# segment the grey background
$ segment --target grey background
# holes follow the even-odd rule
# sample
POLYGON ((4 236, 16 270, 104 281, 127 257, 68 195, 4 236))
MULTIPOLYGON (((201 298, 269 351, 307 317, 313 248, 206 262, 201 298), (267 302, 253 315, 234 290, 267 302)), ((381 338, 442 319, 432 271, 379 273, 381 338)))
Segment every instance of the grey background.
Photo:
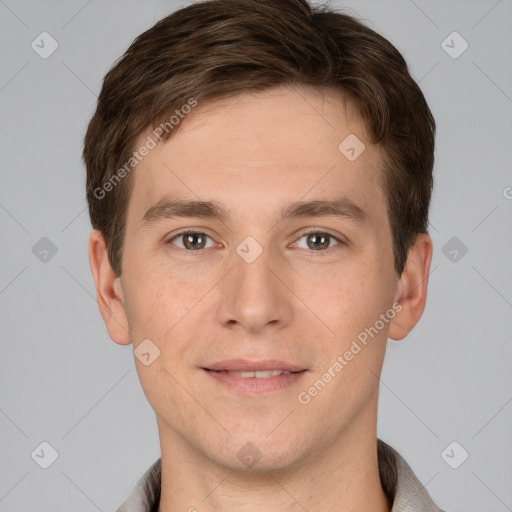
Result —
MULTIPOLYGON (((109 339, 98 310, 87 255, 89 224, 84 192, 85 172, 80 159, 83 137, 105 74, 137 35, 185 3, 166 1, 50 1, 0 0, 0 49, 1 167, 0 214, 2 261, 0 272, 1 346, 0 367, 0 511, 114 511, 144 471, 160 455, 155 415, 146 401, 135 371, 131 344, 122 348, 109 339), (30 45, 45 30, 60 44, 50 58, 42 59, 30 45), (30 455, 45 440, 58 452, 58 459, 47 469, 42 469, 30 455), (46 236, 58 250, 44 262, 36 257, 46 236)), ((427 306, 423 317, 406 341, 389 343, 381 384, 378 435, 402 454, 440 507, 448 511, 501 512, 512 510, 512 285, 512 158, 510 150, 512 131, 512 0, 450 1, 358 1, 330 2, 347 7, 392 41, 404 55, 426 96, 438 124, 435 176, 436 184, 431 213, 431 233, 435 245, 427 306), (459 58, 449 56, 440 43, 455 30, 470 44, 459 58), (455 470, 440 455, 455 440, 469 453, 469 458, 455 470)), ((459 40, 449 41, 453 51, 461 48, 459 40)), ((450 459, 456 462, 462 452, 457 448, 450 459)))

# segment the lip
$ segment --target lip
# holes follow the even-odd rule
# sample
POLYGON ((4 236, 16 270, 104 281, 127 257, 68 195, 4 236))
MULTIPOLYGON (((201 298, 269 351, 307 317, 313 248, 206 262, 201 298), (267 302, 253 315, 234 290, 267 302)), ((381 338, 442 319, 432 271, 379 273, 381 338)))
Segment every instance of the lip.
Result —
POLYGON ((308 371, 308 369, 277 360, 252 361, 240 359, 233 359, 216 363, 203 370, 208 377, 219 384, 226 389, 236 393, 248 396, 266 395, 289 387, 301 380, 308 371), (227 373, 229 371, 267 371, 270 370, 279 370, 293 372, 288 374, 283 374, 266 378, 251 377, 245 378, 227 373))
POLYGON ((253 361, 242 359, 232 359, 218 362, 214 364, 204 368, 204 369, 218 372, 223 371, 259 371, 278 370, 294 372, 301 372, 307 369, 306 368, 297 366, 280 360, 271 360, 253 361))

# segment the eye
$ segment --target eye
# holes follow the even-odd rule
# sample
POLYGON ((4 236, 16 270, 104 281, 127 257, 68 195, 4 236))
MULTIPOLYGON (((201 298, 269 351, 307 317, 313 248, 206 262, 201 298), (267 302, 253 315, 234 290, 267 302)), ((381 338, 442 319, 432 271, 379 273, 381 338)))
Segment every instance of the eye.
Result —
MULTIPOLYGON (((300 248, 312 249, 315 251, 321 250, 325 250, 331 248, 331 242, 335 241, 339 243, 336 245, 343 245, 343 242, 333 235, 329 233, 320 231, 311 231, 303 234, 299 239, 299 241, 304 238, 306 239, 306 247, 302 247, 300 248)), ((297 241, 294 245, 298 244, 297 241)))
POLYGON ((198 250, 205 249, 213 246, 214 245, 206 246, 206 239, 211 238, 203 232, 191 231, 187 231, 178 234, 169 239, 167 243, 175 245, 180 248, 193 251, 198 250), (183 241, 183 246, 178 243, 174 243, 174 240, 183 241))
MULTIPOLYGON (((165 243, 171 244, 188 251, 197 251, 209 248, 216 246, 213 241, 207 246, 207 239, 212 239, 203 232, 189 230, 176 234, 165 243)), ((314 251, 324 251, 332 247, 332 242, 338 242, 333 245, 345 245, 342 241, 330 233, 321 231, 311 231, 302 234, 297 242, 292 245, 300 248, 311 249, 314 251), (298 245, 301 239, 305 239, 306 247, 298 245)))

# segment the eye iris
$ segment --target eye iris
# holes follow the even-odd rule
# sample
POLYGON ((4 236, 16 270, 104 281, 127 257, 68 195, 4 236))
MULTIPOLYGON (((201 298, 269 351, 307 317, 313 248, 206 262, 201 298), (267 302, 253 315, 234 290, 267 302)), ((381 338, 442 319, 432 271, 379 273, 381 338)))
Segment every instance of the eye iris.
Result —
POLYGON ((308 245, 310 248, 317 249, 328 248, 329 246, 329 241, 330 235, 325 234, 321 234, 313 233, 308 235, 307 240, 308 245), (310 245, 310 241, 315 240, 320 240, 320 243, 316 244, 313 241, 313 245, 310 245))
POLYGON ((202 234, 198 233, 189 233, 181 235, 183 236, 183 238, 185 247, 194 250, 203 248, 203 246, 205 242, 205 238, 202 234), (197 240, 201 240, 200 241, 199 243, 200 247, 194 244, 197 240))

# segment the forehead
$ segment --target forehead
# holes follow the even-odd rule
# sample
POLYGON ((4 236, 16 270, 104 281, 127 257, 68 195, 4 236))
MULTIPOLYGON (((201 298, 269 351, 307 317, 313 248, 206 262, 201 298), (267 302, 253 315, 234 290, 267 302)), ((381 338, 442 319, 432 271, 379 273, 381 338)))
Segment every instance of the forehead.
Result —
MULTIPOLYGON (((339 94, 329 90, 281 86, 269 90, 247 93, 230 98, 200 103, 183 118, 178 131, 165 142, 157 145, 135 168, 130 210, 136 210, 139 218, 153 205, 166 196, 193 199, 211 199, 243 209, 251 205, 262 210, 298 200, 308 195, 313 199, 344 196, 368 210, 384 207, 380 183, 383 156, 380 147, 368 143, 365 127, 351 103, 342 99, 339 94), (358 152, 365 148, 356 159, 347 158, 347 140, 358 152)), ((153 132, 149 129, 138 138, 141 144, 153 132)))

